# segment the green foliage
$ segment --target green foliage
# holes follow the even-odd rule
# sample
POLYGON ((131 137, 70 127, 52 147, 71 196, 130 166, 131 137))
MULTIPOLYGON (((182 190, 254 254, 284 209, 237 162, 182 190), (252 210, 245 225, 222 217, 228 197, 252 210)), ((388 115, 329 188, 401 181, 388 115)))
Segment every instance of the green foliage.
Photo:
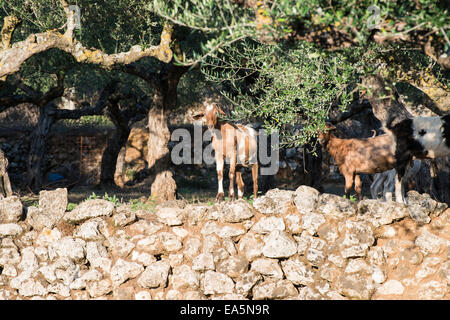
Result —
MULTIPOLYGON (((256 7, 252 8, 232 1, 198 0, 154 0, 154 9, 160 15, 179 25, 185 26, 193 30, 200 30, 208 36, 207 41, 202 46, 203 52, 194 55, 192 60, 203 61, 208 57, 215 57, 220 56, 222 50, 240 39, 247 38, 260 41, 274 40, 279 41, 286 36, 302 35, 307 37, 312 31, 319 31, 323 33, 323 37, 332 38, 332 30, 342 39, 364 46, 371 42, 371 26, 377 26, 385 36, 408 36, 412 34, 423 35, 422 42, 433 39, 433 46, 442 47, 444 52, 450 48, 450 28, 448 3, 442 0, 418 1, 402 0, 393 2, 384 0, 273 0, 259 1, 256 7), (256 13, 268 18, 261 24, 256 13), (368 9, 375 5, 377 9, 368 9)), ((409 41, 414 45, 415 38, 409 41)))
MULTIPOLYGON (((357 201, 357 197, 354 195, 350 195, 348 199, 353 203, 356 203, 357 201)), ((345 195, 342 197, 345 199, 347 199, 347 196, 345 195)))
POLYGON ((118 207, 123 201, 124 200, 120 200, 115 196, 117 195, 109 196, 105 191, 105 195, 103 197, 104 200, 111 202, 116 206, 114 207, 118 207))
POLYGON ((235 105, 231 116, 235 120, 239 120, 263 122, 265 128, 268 132, 279 131, 282 144, 305 144, 315 135, 318 130, 323 128, 324 122, 333 103, 338 100, 343 110, 352 97, 350 87, 356 80, 359 75, 358 63, 349 62, 345 55, 337 53, 326 53, 316 48, 311 44, 303 42, 295 46, 291 47, 276 45, 266 45, 244 42, 238 47, 231 47, 225 50, 221 59, 209 59, 203 70, 208 80, 225 83, 231 90, 221 92, 235 105), (301 130, 293 131, 293 125, 301 124, 301 130))
POLYGON ((78 204, 72 203, 69 202, 67 206, 66 212, 67 211, 72 211, 77 205, 78 204))
POLYGON ((104 196, 101 197, 95 194, 95 192, 91 192, 93 193, 85 200, 91 200, 102 199, 113 203, 115 206, 116 207, 120 206, 123 202, 123 198, 119 200, 116 195, 111 196, 110 197, 106 191, 104 195, 104 196))
POLYGON ((139 199, 133 199, 129 201, 132 212, 133 211, 136 211, 141 210, 145 211, 154 212, 156 208, 156 201, 151 199, 148 199, 148 200, 144 202, 139 199))
POLYGON ((96 192, 92 192, 92 194, 85 200, 94 200, 99 199, 99 196, 94 193, 96 192))

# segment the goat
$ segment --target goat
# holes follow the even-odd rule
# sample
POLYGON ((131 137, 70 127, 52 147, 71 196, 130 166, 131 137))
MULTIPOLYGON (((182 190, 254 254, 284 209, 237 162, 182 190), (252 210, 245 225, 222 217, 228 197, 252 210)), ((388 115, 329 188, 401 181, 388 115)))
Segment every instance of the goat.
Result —
POLYGON ((395 154, 397 162, 396 170, 397 174, 395 177, 395 194, 397 202, 404 202, 404 187, 402 181, 405 175, 407 163, 413 159, 432 159, 450 156, 450 115, 444 116, 407 118, 399 121, 394 125, 387 124, 386 129, 393 137, 395 141, 395 154))
POLYGON ((228 196, 232 201, 234 198, 234 179, 236 174, 236 181, 238 188, 238 198, 242 198, 244 194, 244 183, 242 177, 241 167, 252 167, 253 189, 254 198, 257 199, 258 187, 258 163, 256 159, 257 153, 257 132, 250 127, 238 124, 233 124, 219 119, 219 115, 225 115, 224 111, 215 103, 207 102, 204 103, 205 108, 203 112, 195 115, 193 119, 205 118, 208 129, 213 132, 212 142, 212 146, 215 152, 216 167, 218 178, 218 192, 216 198, 217 201, 222 201, 224 197, 223 182, 223 171, 225 161, 229 161, 230 165, 229 175, 230 183, 228 196))
POLYGON ((326 130, 319 132, 318 137, 319 142, 330 154, 338 164, 339 170, 345 179, 345 192, 348 198, 354 182, 355 190, 358 196, 358 200, 362 200, 362 182, 359 174, 370 174, 382 172, 394 168, 396 163, 395 158, 395 153, 394 144, 391 136, 385 134, 369 138, 358 139, 354 138, 350 139, 342 139, 338 138, 331 132, 337 129, 329 123, 326 123, 326 130))
MULTIPOLYGON (((395 186, 395 178, 397 171, 394 169, 374 174, 374 179, 370 187, 371 194, 373 199, 377 199, 380 192, 382 193, 382 199, 386 201, 392 201, 392 196, 394 192, 395 186)), ((405 176, 403 178, 402 183, 405 189, 412 189, 411 184, 413 180, 415 175, 420 171, 421 161, 414 159, 412 167, 410 162, 405 172, 405 176), (409 188, 405 188, 405 184, 407 184, 409 188)))

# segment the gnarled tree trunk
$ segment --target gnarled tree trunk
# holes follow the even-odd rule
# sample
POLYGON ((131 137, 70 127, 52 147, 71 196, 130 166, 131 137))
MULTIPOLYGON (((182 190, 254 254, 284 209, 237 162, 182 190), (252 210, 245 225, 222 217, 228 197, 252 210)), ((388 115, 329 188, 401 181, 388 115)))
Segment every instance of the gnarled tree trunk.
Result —
POLYGON ((7 197, 12 196, 12 190, 7 170, 8 165, 8 161, 4 154, 2 150, 0 150, 0 199, 4 197, 5 196, 7 197))
POLYGON ((168 200, 175 200, 177 188, 171 169, 171 161, 168 146, 170 139, 170 132, 168 126, 168 116, 172 110, 176 107, 177 99, 177 89, 178 83, 181 77, 188 69, 187 67, 181 67, 170 64, 166 72, 161 73, 158 80, 152 82, 155 92, 152 105, 149 111, 148 116, 149 139, 148 140, 148 165, 154 178, 151 187, 151 195, 158 203, 168 200))
POLYGON ((27 184, 33 192, 39 192, 42 185, 42 166, 45 160, 45 155, 47 138, 51 128, 55 121, 56 106, 51 103, 40 108, 40 113, 38 123, 34 131, 33 131, 31 144, 27 162, 27 184))
MULTIPOLYGON (((100 184, 115 184, 115 173, 119 154, 123 146, 125 145, 131 130, 129 126, 128 121, 122 114, 118 106, 118 101, 113 101, 108 104, 107 110, 107 114, 115 125, 116 129, 112 137, 108 140, 108 144, 103 153, 101 165, 100 184)), ((123 188, 123 183, 118 185, 123 188)))

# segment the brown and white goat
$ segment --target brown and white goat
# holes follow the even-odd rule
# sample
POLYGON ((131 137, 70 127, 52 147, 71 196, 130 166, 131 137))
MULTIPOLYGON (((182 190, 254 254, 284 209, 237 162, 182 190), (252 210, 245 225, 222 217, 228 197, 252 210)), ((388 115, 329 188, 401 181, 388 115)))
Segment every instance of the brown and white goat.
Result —
POLYGON ((215 103, 209 102, 205 102, 205 111, 196 115, 193 118, 197 120, 203 117, 209 130, 213 132, 212 145, 215 152, 215 157, 218 180, 218 192, 215 200, 222 201, 224 197, 223 182, 223 173, 225 161, 229 162, 230 166, 229 175, 230 182, 228 195, 231 200, 235 198, 234 187, 234 179, 236 174, 236 181, 238 188, 238 198, 242 198, 244 194, 244 183, 242 178, 241 167, 252 167, 253 189, 254 198, 257 198, 258 186, 258 173, 257 150, 257 132, 252 128, 238 124, 233 124, 219 119, 219 115, 225 115, 222 109, 215 103))
POLYGON ((326 123, 326 130, 319 133, 318 138, 320 144, 327 150, 337 163, 341 173, 345 178, 345 192, 348 198, 354 182, 355 190, 358 196, 358 200, 362 200, 362 182, 359 174, 370 174, 382 172, 394 168, 396 163, 395 156, 395 144, 391 136, 385 134, 371 138, 355 139, 342 139, 338 138, 331 132, 337 129, 332 124, 326 123))

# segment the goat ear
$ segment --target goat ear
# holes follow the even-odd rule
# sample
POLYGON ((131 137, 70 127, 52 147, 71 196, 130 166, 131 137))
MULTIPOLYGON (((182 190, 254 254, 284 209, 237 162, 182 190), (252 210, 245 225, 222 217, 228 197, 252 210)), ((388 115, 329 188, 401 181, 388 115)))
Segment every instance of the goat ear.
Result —
POLYGON ((225 116, 226 114, 225 113, 220 107, 216 106, 217 112, 222 115, 225 116))
POLYGON ((192 116, 193 119, 195 120, 199 120, 203 118, 204 117, 204 113, 202 112, 203 113, 199 113, 192 116))

